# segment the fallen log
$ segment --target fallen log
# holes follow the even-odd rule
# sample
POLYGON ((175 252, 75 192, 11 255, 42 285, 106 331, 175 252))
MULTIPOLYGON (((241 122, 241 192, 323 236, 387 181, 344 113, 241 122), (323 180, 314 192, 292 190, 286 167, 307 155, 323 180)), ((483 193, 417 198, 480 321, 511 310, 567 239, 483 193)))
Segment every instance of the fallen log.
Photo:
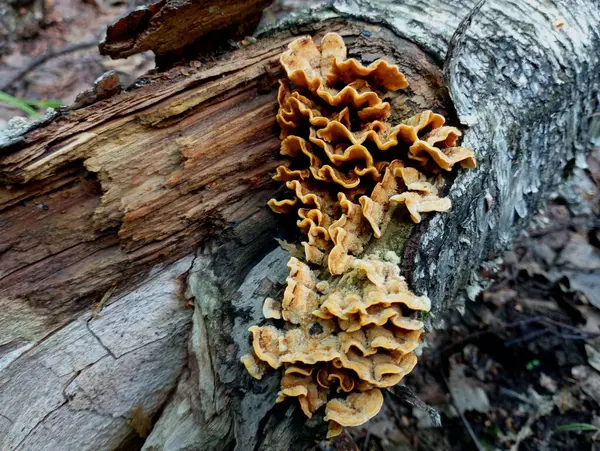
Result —
POLYGON ((288 257, 273 237, 294 239, 294 223, 271 214, 264 204, 279 188, 270 178, 279 163, 276 88, 281 72, 279 56, 296 36, 307 34, 318 39, 331 30, 343 35, 351 55, 367 63, 382 57, 398 65, 410 81, 410 90, 392 99, 393 114, 400 119, 426 108, 441 112, 464 131, 462 144, 475 150, 478 169, 453 172, 447 183, 452 210, 431 216, 419 224, 399 223, 386 246, 402 256, 401 269, 414 291, 432 298, 431 326, 439 325, 441 312, 459 305, 479 288, 473 271, 509 244, 563 178, 569 165, 587 149, 600 76, 600 9, 592 1, 570 0, 461 2, 440 0, 434 4, 354 1, 301 12, 237 44, 239 48, 187 55, 187 62, 146 76, 125 91, 83 107, 58 112, 41 123, 6 133, 0 149, 0 439, 3 449, 132 449, 163 450, 244 448, 265 449, 303 449, 324 436, 322 417, 308 420, 292 403, 274 404, 279 385, 276 371, 259 382, 252 380, 238 361, 249 349, 247 327, 260 322, 263 298, 282 290, 288 257))

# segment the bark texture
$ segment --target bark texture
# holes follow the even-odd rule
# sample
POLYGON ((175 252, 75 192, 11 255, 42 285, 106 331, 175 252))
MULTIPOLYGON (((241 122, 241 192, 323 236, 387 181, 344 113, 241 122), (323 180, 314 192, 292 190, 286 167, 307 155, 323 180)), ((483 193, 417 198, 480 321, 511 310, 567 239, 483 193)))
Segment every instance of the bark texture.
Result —
MULTIPOLYGON (((0 394, 0 443, 3 449, 110 449, 131 446, 134 435, 144 435, 151 420, 155 423, 143 446, 146 450, 303 449, 324 431, 318 414, 308 422, 292 403, 274 404, 279 381, 276 372, 259 382, 251 380, 237 360, 249 349, 247 327, 261 320, 262 300, 280 290, 285 279, 287 255, 272 238, 294 228, 266 211, 265 202, 278 188, 269 179, 277 163, 278 137, 275 94, 279 55, 295 34, 337 31, 348 41, 350 52, 368 62, 382 56, 399 64, 411 83, 411 91, 391 102, 398 117, 427 107, 439 110, 464 127, 464 144, 476 150, 478 170, 455 173, 448 193, 454 205, 449 213, 436 215, 417 226, 396 224, 379 244, 403 254, 402 268, 417 293, 431 296, 436 313, 461 303, 461 292, 480 263, 505 246, 562 178, 567 164, 587 149, 594 100, 600 81, 600 10, 593 1, 571 0, 460 2, 456 0, 377 2, 352 0, 292 16, 278 26, 259 33, 257 43, 146 77, 129 90, 86 107, 58 114, 31 129, 6 135, 0 154, 0 394)), ((473 279, 470 294, 478 289, 473 279)))
POLYGON ((134 10, 108 27, 105 39, 100 44, 100 52, 115 58, 121 58, 149 50, 153 51, 159 57, 164 58, 170 53, 179 54, 186 45, 198 45, 200 40, 206 45, 212 36, 213 44, 223 44, 228 38, 241 37, 252 32, 260 20, 263 8, 269 5, 272 0, 232 0, 225 2, 217 0, 160 0, 134 10))

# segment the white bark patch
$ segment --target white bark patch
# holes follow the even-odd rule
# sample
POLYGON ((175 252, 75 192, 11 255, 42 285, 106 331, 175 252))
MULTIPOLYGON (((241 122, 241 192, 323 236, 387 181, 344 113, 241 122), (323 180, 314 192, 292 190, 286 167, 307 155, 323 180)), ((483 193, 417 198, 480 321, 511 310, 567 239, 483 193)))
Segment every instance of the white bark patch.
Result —
POLYGON ((185 342, 189 328, 191 311, 184 308, 182 300, 178 297, 176 278, 190 267, 192 256, 173 264, 103 310, 99 319, 93 321, 91 313, 86 313, 48 337, 42 338, 0 370, 0 450, 46 450, 53 451, 65 449, 92 450, 112 449, 134 432, 127 422, 130 412, 138 406, 150 417, 161 407, 175 384, 186 358, 185 342))

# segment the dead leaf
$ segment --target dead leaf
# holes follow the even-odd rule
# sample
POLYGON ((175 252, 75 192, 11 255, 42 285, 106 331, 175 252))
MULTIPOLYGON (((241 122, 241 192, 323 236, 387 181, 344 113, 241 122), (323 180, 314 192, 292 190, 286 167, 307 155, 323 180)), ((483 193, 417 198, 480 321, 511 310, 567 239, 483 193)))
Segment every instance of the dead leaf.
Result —
POLYGON ((534 242, 532 249, 536 257, 543 261, 546 265, 550 266, 554 261, 556 257, 556 254, 552 248, 546 244, 542 243, 534 242))
POLYGON ((591 366, 596 370, 600 372, 600 351, 598 351, 595 347, 588 343, 586 343, 585 346, 585 350, 588 358, 588 362, 590 366, 591 366))
POLYGON ((574 397, 572 393, 571 388, 563 390, 553 396, 553 402, 558 408, 561 414, 563 414, 569 411, 577 408, 579 404, 578 400, 574 397))
POLYGON ((556 263, 571 269, 575 269, 587 271, 591 271, 600 269, 600 251, 589 244, 585 238, 579 235, 572 235, 570 240, 559 255, 556 263))
POLYGON ((544 373, 541 373, 540 380, 540 385, 552 393, 555 393, 557 389, 557 385, 555 381, 550 377, 544 373))
POLYGON ((130 417, 128 421, 129 425, 133 428, 140 437, 144 438, 148 436, 148 434, 152 428, 152 421, 151 417, 144 412, 141 406, 135 406, 130 413, 130 417))
POLYGON ((587 273, 578 271, 566 271, 565 274, 568 278, 572 289, 579 291, 584 294, 589 303, 600 309, 600 272, 587 273))
POLYGON ((582 391, 600 405, 600 374, 589 367, 584 365, 580 365, 572 368, 571 370, 573 377, 579 381, 582 391))
POLYGON ((490 402, 485 391, 477 380, 466 376, 465 373, 466 365, 460 363, 456 363, 455 359, 451 357, 450 364, 450 374, 448 382, 448 386, 456 408, 461 412, 473 410, 486 414, 490 409, 490 402))
POLYGON ((596 333, 600 333, 600 314, 596 308, 586 305, 576 306, 586 320, 585 326, 580 327, 582 331, 587 332, 596 333))

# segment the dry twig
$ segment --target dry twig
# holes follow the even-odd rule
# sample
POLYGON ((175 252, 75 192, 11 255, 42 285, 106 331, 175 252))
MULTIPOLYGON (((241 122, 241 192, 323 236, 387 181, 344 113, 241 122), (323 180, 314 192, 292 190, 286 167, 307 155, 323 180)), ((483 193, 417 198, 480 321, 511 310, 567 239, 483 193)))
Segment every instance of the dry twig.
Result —
POLYGON ((70 53, 97 45, 98 41, 96 37, 91 40, 78 43, 67 45, 56 50, 45 53, 34 58, 23 68, 1 85, 0 86, 0 91, 5 91, 10 90, 15 83, 20 80, 33 70, 51 59, 70 53))

